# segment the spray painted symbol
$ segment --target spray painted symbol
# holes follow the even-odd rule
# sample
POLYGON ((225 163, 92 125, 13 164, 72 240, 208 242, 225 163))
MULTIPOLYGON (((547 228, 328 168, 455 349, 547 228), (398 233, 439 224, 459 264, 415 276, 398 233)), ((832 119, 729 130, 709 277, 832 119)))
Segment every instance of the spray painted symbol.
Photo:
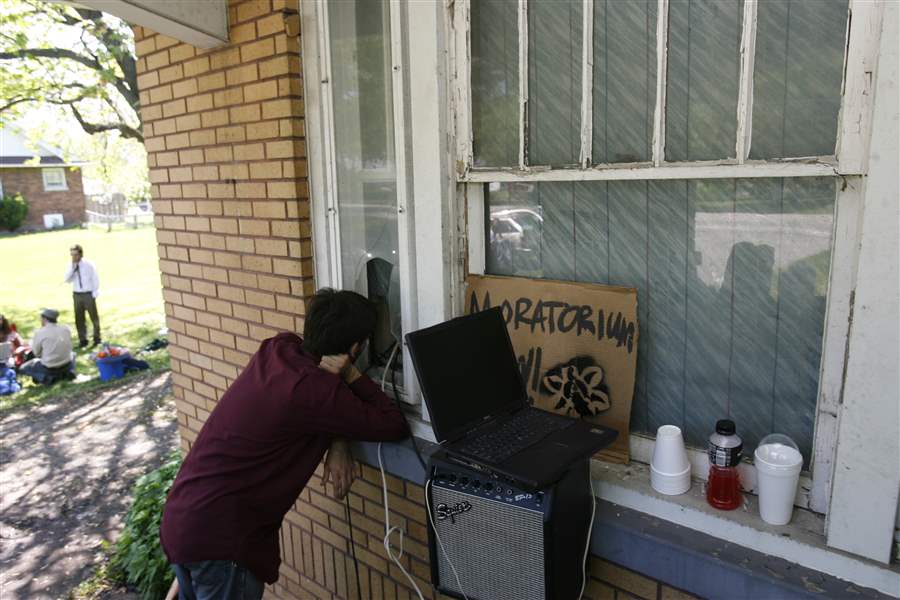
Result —
POLYGON ((555 409, 564 411, 568 415, 575 413, 582 417, 594 416, 609 409, 611 405, 608 388, 604 381, 605 373, 591 356, 577 356, 548 370, 542 380, 543 387, 551 393, 551 400, 556 400, 555 409))

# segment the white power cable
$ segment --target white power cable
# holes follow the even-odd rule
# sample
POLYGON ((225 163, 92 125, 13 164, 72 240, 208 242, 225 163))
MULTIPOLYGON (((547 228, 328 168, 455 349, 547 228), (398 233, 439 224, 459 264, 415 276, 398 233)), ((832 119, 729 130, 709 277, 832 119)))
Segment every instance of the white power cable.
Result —
POLYGON ((383 375, 381 381, 381 389, 383 393, 385 391, 386 383, 387 376, 391 369, 394 358, 398 348, 399 348, 399 342, 395 342, 388 360, 383 372, 383 375))
POLYGON ((383 544, 389 558, 395 563, 412 586, 418 596, 419 600, 424 600, 422 593, 418 586, 412 577, 404 567, 400 561, 403 555, 403 548, 404 530, 400 527, 390 525, 389 509, 388 502, 388 493, 382 455, 382 443, 379 443, 377 449, 383 489, 383 498, 385 514, 385 535, 383 539, 383 544), (390 535, 395 532, 399 532, 399 543, 400 553, 395 556, 390 540, 390 535))
POLYGON ((580 600, 583 596, 586 585, 587 575, 587 559, 591 540, 596 508, 596 498, 594 494, 591 477, 590 464, 588 467, 588 478, 590 495, 592 502, 592 506, 591 517, 589 525, 585 547, 582 564, 583 568, 583 574, 581 590, 576 600, 580 600))
MULTIPOLYGON (((382 443, 379 442, 377 448, 378 459, 382 482, 383 494, 383 501, 385 513, 385 535, 383 539, 383 544, 389 558, 397 565, 414 589, 420 600, 424 600, 422 593, 418 586, 411 576, 404 567, 400 561, 403 555, 403 541, 405 533, 401 527, 390 525, 388 494, 385 471, 383 463, 382 450, 382 443), (399 547, 400 553, 395 556, 390 540, 390 535, 395 532, 399 532, 399 547)), ((393 348, 384 370, 381 382, 381 390, 384 392, 388 372, 389 373, 400 342, 396 342, 393 348)))
POLYGON ((431 527, 440 550, 450 567, 454 575, 459 590, 465 600, 469 600, 463 589, 458 573, 449 557, 437 532, 437 529, 433 519, 430 502, 429 488, 433 485, 429 478, 427 481, 426 479, 425 494, 426 510, 431 527))

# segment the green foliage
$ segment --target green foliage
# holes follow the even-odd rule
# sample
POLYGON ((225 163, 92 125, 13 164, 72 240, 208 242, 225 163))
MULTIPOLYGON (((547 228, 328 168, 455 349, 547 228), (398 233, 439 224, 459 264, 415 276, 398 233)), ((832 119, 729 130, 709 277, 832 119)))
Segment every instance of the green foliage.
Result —
POLYGON ((181 464, 180 453, 173 453, 163 466, 140 478, 136 483, 133 490, 134 501, 126 519, 125 526, 116 544, 115 551, 110 562, 109 572, 116 579, 123 580, 136 587, 146 600, 153 600, 164 597, 171 583, 173 575, 161 547, 159 539, 159 528, 166 497, 181 464))
POLYGON ((36 0, 0 0, 0 118, 14 120, 31 107, 51 104, 66 107, 86 132, 91 134, 115 130, 125 137, 142 140, 133 35, 130 26, 122 20, 92 9, 59 3, 40 2, 36 0))
POLYGON ((15 195, 4 195, 0 200, 0 229, 13 231, 19 227, 24 221, 28 213, 28 204, 20 194, 15 195))

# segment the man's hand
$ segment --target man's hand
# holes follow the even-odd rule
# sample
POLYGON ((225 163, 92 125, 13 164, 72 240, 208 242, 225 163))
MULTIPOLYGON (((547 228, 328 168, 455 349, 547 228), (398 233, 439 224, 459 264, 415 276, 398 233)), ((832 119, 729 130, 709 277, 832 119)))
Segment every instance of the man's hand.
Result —
POLYGON ((341 354, 339 355, 327 355, 322 357, 319 366, 320 368, 341 378, 345 383, 351 384, 361 375, 353 364, 348 354, 341 354))
POLYGON ((354 469, 354 463, 348 442, 342 439, 335 439, 332 443, 326 456, 322 481, 323 489, 330 479, 332 483, 335 497, 340 500, 344 498, 349 491, 355 476, 354 469))

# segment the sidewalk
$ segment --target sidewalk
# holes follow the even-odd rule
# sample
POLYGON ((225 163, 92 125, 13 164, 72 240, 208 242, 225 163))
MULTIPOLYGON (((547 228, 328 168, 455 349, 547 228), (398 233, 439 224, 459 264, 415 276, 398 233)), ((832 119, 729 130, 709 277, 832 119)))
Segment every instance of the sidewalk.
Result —
POLYGON ((118 388, 54 399, 38 406, 12 411, 0 417, 0 594, 5 599, 65 598, 72 588, 91 575, 103 554, 101 542, 115 539, 131 501, 129 491, 137 477, 161 464, 178 445, 174 403, 170 394, 170 372, 131 377, 118 388))

